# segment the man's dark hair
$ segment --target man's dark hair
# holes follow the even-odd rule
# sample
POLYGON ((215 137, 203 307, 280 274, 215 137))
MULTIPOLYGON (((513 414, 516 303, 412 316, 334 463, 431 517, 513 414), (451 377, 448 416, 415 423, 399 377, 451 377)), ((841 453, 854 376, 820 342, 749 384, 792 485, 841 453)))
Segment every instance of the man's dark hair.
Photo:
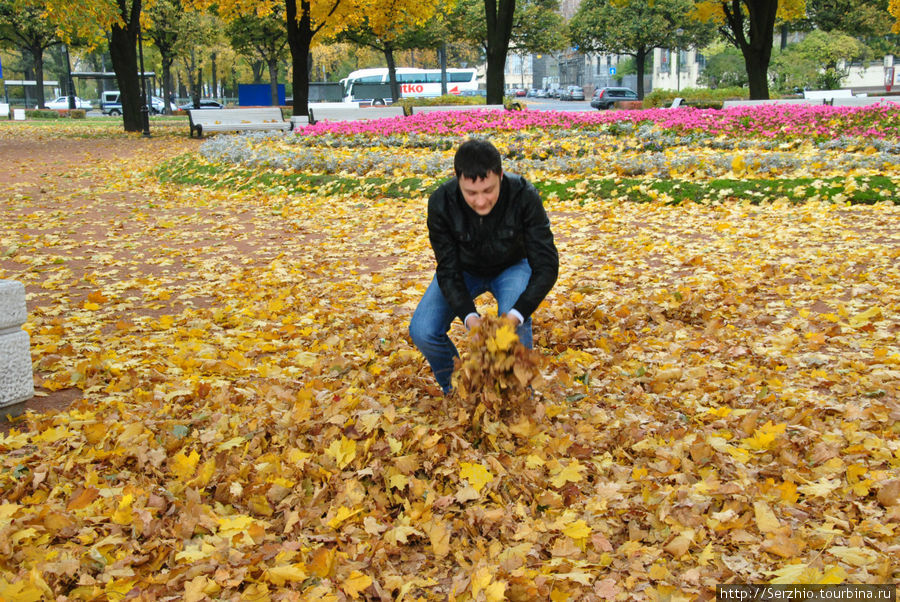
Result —
POLYGON ((493 144, 483 139, 471 139, 461 144, 456 153, 454 160, 454 167, 457 178, 462 177, 472 180, 484 179, 490 173, 502 174, 501 154, 493 144))

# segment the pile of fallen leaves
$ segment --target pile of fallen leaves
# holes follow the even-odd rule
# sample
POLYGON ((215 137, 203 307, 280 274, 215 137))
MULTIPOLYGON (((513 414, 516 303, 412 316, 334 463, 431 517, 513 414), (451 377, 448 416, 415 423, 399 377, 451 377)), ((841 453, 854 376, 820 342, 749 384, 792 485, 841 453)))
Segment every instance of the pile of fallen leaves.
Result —
MULTIPOLYGON (((144 170, 193 148, 187 138, 120 139, 101 162, 89 158, 112 142, 85 138, 65 146, 87 157, 63 172, 48 146, 11 122, 0 127, 19 149, 0 178, 0 276, 25 282, 36 380, 45 395, 76 387, 83 399, 57 414, 29 414, 0 437, 0 598, 291 600, 710 599, 717 583, 897 583, 900 524, 900 289, 900 207, 889 202, 852 206, 815 199, 820 184, 809 184, 803 204, 766 196, 757 203, 732 202, 728 194, 705 191, 709 204, 630 203, 600 195, 570 173, 541 173, 580 189, 578 197, 544 198, 562 260, 558 284, 534 315, 535 349, 540 356, 533 415, 506 401, 520 399, 529 379, 516 376, 517 348, 501 323, 473 354, 459 324, 450 331, 466 358, 485 360, 458 379, 457 412, 441 412, 428 365, 406 336, 409 318, 434 273, 424 220, 425 190, 396 198, 373 188, 316 187, 312 178, 290 192, 276 184, 243 190, 246 180, 212 168, 194 183, 159 182, 144 170)), ((816 177, 828 169, 799 147, 794 158, 816 177)), ((873 187, 894 174, 855 182, 873 187)), ((514 144, 515 133, 495 133, 504 144, 514 144)))
POLYGON ((533 387, 541 382, 540 370, 542 363, 540 353, 526 347, 520 342, 514 326, 508 319, 489 315, 482 318, 480 325, 474 328, 466 339, 461 358, 457 359, 453 379, 455 394, 448 399, 451 404, 459 403, 475 431, 496 430, 498 421, 504 425, 517 425, 520 433, 524 427, 526 433, 532 429, 532 420, 540 418, 533 387))

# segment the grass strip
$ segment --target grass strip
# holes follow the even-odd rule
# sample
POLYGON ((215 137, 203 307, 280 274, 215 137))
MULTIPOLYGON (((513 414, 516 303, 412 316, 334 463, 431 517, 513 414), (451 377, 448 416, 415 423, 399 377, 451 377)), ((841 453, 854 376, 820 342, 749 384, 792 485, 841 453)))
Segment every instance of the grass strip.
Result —
MULTIPOLYGON (((900 205, 900 186, 896 180, 885 176, 839 176, 830 178, 720 179, 697 181, 676 179, 630 178, 597 178, 564 180, 555 179, 535 180, 535 185, 545 200, 578 201, 581 205, 598 200, 614 200, 634 202, 664 202, 668 204, 730 202, 750 202, 755 204, 783 199, 795 203, 817 200, 839 203, 870 204, 888 201, 900 205)), ((161 181, 190 185, 241 190, 257 190, 270 194, 299 194, 314 193, 326 195, 359 194, 367 198, 395 198, 402 199, 430 194, 438 182, 432 178, 409 177, 397 178, 375 176, 361 177, 336 174, 313 174, 257 169, 207 162, 192 154, 185 154, 166 162, 157 169, 156 174, 161 181)))

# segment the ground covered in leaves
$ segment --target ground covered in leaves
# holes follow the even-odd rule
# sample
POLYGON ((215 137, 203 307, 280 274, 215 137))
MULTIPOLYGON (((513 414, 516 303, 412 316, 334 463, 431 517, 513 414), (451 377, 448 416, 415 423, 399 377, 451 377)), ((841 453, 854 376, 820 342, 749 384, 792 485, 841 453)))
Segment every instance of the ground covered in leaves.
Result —
POLYGON ((479 600, 710 599, 723 583, 897 583, 900 522, 900 321, 900 207, 892 202, 898 181, 897 142, 895 112, 795 116, 797 128, 712 131, 690 111, 678 124, 634 117, 620 123, 552 123, 469 129, 468 123, 431 122, 412 132, 313 129, 297 139, 217 136, 200 146, 180 128, 159 129, 149 141, 94 124, 0 124, 0 148, 12 161, 12 178, 0 180, 0 277, 26 283, 36 383, 48 398, 76 389, 78 401, 56 413, 30 413, 0 436, 0 599, 71 599, 432 599, 479 600), (487 134, 542 189, 561 255, 560 281, 535 316, 536 355, 524 356, 501 326, 485 334, 479 348, 455 325, 469 379, 457 398, 438 397, 428 370, 406 335, 406 324, 434 269, 423 219, 427 192, 449 169, 453 146, 474 130, 487 134), (348 157, 389 156, 389 168, 355 174, 348 157), (673 182, 696 190, 697 204, 672 197, 673 182), (534 387, 514 392, 521 409, 501 405, 515 383, 534 387), (694 162, 675 162, 676 147, 689 150, 694 162), (659 147, 637 171, 649 141, 659 147), (540 163, 547 136, 558 144, 540 163))

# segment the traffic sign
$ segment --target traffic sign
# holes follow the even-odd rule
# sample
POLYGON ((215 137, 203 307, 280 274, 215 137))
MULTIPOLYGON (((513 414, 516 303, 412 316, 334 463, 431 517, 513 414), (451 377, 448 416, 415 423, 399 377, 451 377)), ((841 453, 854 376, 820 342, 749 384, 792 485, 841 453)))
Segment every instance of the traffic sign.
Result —
POLYGON ((612 75, 616 75, 616 67, 614 66, 610 66, 609 69, 609 74, 612 75))

